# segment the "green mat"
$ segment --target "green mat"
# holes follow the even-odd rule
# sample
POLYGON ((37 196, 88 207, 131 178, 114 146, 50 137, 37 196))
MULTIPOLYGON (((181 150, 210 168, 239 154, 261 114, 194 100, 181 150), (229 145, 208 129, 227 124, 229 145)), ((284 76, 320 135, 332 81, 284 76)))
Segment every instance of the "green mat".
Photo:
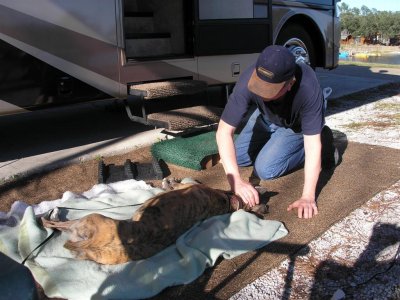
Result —
POLYGON ((174 139, 158 142, 153 145, 151 149, 151 152, 154 158, 158 160, 163 160, 166 162, 196 170, 201 170, 202 168, 201 161, 208 156, 218 154, 218 149, 216 141, 216 132, 214 131, 188 137, 178 137, 174 139))

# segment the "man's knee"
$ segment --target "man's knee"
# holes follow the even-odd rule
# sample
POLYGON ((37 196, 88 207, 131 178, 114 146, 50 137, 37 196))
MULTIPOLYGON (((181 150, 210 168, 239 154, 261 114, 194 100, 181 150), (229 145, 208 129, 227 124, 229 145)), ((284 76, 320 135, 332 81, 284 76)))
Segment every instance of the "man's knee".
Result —
POLYGON ((249 155, 243 155, 239 156, 236 156, 237 163, 239 167, 246 167, 252 165, 253 163, 249 155))
POLYGON ((257 176, 262 180, 268 180, 275 179, 283 175, 285 171, 284 168, 281 168, 278 166, 267 165, 265 164, 255 162, 257 163, 254 165, 254 169, 257 176))
POLYGON ((261 160, 256 160, 254 166, 255 174, 262 180, 269 180, 278 178, 286 174, 303 166, 304 164, 304 154, 302 157, 301 155, 298 157, 292 157, 291 159, 287 159, 281 162, 277 161, 272 162, 272 161, 268 162, 261 160))

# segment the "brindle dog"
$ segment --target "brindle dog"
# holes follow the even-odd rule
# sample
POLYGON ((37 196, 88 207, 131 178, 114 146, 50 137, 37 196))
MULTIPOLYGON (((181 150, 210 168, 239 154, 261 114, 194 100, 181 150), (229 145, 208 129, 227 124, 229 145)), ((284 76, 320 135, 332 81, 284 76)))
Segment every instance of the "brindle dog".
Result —
POLYGON ((55 228, 69 233, 69 239, 63 246, 70 250, 80 259, 92 260, 102 264, 117 264, 135 260, 145 259, 154 255, 175 242, 177 238, 197 222, 215 216, 235 211, 242 208, 255 213, 259 216, 268 212, 266 205, 259 205, 252 208, 247 207, 240 198, 229 192, 210 188, 202 184, 179 184, 174 186, 173 190, 161 193, 146 201, 133 215, 130 220, 117 220, 93 213, 77 220, 73 220, 64 222, 52 221, 42 218, 43 226, 50 228, 55 228))

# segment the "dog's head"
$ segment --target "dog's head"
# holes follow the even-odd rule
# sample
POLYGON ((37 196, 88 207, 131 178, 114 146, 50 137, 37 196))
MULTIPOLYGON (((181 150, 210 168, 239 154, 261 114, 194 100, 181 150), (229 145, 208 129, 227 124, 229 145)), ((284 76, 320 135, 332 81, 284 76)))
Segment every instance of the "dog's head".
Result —
POLYGON ((236 211, 240 209, 242 209, 246 211, 251 212, 260 217, 263 218, 265 214, 269 213, 269 206, 265 203, 261 203, 252 207, 251 207, 243 201, 241 197, 231 192, 226 193, 229 198, 230 208, 231 211, 236 211))

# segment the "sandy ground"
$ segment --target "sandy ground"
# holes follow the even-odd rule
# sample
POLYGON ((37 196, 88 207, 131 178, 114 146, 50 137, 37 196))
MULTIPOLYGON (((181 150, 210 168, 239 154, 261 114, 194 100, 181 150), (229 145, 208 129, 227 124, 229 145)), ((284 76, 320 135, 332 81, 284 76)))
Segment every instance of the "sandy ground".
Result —
MULTIPOLYGON (((314 299, 316 295, 324 294, 324 299, 400 299, 400 218, 400 180, 388 189, 381 192, 341 221, 333 226, 321 236, 312 242, 295 256, 285 260, 277 267, 244 288, 230 299, 314 299)), ((375 94, 369 95, 365 94, 360 97, 370 97, 370 103, 356 107, 355 103, 361 99, 349 97, 337 103, 330 103, 328 111, 327 123, 331 128, 345 133, 349 141, 400 149, 400 92, 397 87, 392 91, 393 96, 387 96, 382 99, 375 101, 379 96, 375 94)))

